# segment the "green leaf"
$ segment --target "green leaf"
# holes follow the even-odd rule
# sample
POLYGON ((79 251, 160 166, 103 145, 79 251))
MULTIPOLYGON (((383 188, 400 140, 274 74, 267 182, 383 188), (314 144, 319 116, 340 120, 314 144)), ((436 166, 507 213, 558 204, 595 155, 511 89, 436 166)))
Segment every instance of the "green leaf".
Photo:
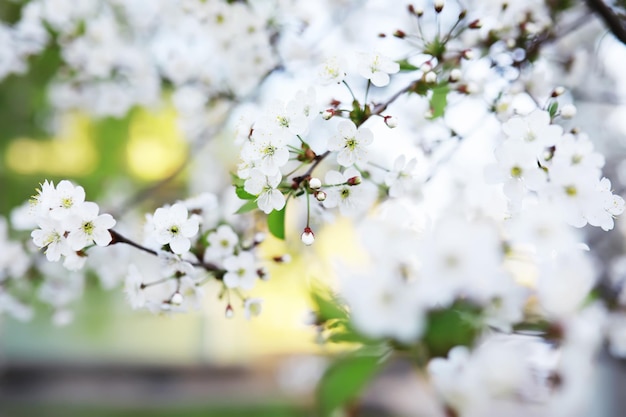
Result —
POLYGON ((269 230, 271 234, 279 239, 285 240, 285 217, 286 205, 282 210, 278 211, 274 210, 269 214, 267 219, 268 225, 269 230))
POLYGON ((236 214, 242 214, 253 210, 257 208, 257 202, 253 200, 249 200, 251 201, 248 201, 238 209, 235 213, 236 214))
POLYGON ((551 119, 554 118, 558 110, 558 102, 554 101, 549 105, 548 110, 549 114, 551 119))
POLYGON ((341 359, 329 367, 320 381, 317 392, 318 402, 322 416, 328 416, 339 407, 348 403, 356 398, 375 374, 379 367, 378 358, 373 356, 350 356, 341 359))
POLYGON ((244 190, 243 186, 236 186, 236 193, 239 198, 245 200, 255 200, 256 196, 249 193, 244 190))
POLYGON ((407 59, 405 59, 397 61, 400 67, 400 71, 414 71, 419 69, 419 68, 409 63, 407 59))
POLYGON ((315 310, 320 321, 325 322, 331 320, 348 320, 348 315, 346 311, 332 295, 326 290, 320 289, 318 288, 313 290, 311 294, 312 300, 315 305, 315 310))
POLYGON ((431 311, 428 316, 428 327, 423 337, 423 340, 427 347, 431 357, 445 357, 450 349, 455 346, 460 345, 470 346, 478 334, 479 329, 477 325, 481 312, 480 308, 466 302, 459 301, 449 308, 445 309, 431 311))
POLYGON ((230 175, 232 184, 237 187, 243 187, 245 182, 245 180, 241 178, 236 174, 231 172, 230 175))
POLYGON ((444 115, 445 108, 447 105, 447 96, 450 90, 447 84, 442 84, 432 89, 432 96, 430 100, 430 106, 433 114, 432 119, 435 119, 444 115))

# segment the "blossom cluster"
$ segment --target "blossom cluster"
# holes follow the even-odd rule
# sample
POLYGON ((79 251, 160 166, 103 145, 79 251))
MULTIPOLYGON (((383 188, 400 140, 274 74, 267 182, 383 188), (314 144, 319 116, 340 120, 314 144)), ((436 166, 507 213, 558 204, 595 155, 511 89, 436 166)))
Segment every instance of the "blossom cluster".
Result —
POLYGON ((85 249, 91 245, 106 246, 113 240, 109 231, 116 223, 115 219, 109 214, 99 214, 99 207, 95 202, 85 201, 85 190, 80 186, 76 186, 64 179, 55 187, 52 182, 44 181, 38 193, 32 200, 32 212, 34 220, 38 227, 31 234, 34 244, 38 247, 44 249, 48 260, 54 262, 58 261, 63 257, 65 267, 71 270, 81 269, 84 265, 86 260, 85 249))
MULTIPOLYGON (((249 318, 261 312, 262 300, 242 295, 242 291, 252 290, 258 281, 269 279, 269 273, 259 258, 257 248, 264 236, 258 235, 249 240, 244 240, 232 226, 214 217, 211 212, 217 209, 217 198, 209 192, 194 198, 157 208, 153 214, 146 215, 142 246, 145 251, 157 256, 159 263, 143 261, 129 264, 125 280, 125 292, 133 309, 145 308, 154 312, 172 311, 183 312, 192 307, 196 309, 201 307, 204 294, 204 285, 212 281, 221 282, 221 296, 227 299, 225 313, 229 318, 236 312, 231 302, 231 295, 241 299, 245 315, 249 318)), ((284 262, 287 258, 279 257, 273 261, 284 262)))

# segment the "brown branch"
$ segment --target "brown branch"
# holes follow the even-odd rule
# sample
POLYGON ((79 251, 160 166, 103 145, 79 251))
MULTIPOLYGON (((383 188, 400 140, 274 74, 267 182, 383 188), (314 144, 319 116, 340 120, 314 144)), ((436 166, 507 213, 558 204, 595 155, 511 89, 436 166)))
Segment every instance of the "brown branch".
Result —
POLYGON ((612 8, 605 4, 603 0, 585 0, 586 5, 595 13, 600 16, 613 35, 623 43, 626 44, 626 28, 624 20, 617 15, 612 8))

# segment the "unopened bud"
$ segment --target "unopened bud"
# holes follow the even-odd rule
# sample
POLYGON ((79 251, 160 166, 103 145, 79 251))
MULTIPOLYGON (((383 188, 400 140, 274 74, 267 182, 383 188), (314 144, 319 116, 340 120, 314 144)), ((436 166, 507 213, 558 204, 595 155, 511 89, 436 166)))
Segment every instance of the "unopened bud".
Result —
POLYGON ((565 93, 565 88, 561 86, 556 86, 558 87, 555 87, 550 96, 554 98, 562 95, 565 93))
POLYGON ((460 69, 456 68, 450 71, 449 80, 451 82, 457 82, 461 79, 462 75, 462 73, 460 69))
POLYGON ((468 27, 470 28, 468 29, 479 29, 482 27, 482 23, 480 19, 477 19, 469 23, 468 27))
POLYGON ((282 254, 284 255, 279 255, 272 257, 272 260, 277 263, 287 263, 291 262, 291 255, 287 254, 282 254))
POLYGON ((321 115, 324 120, 328 120, 332 118, 334 116, 335 112, 335 110, 333 109, 327 109, 323 111, 322 110, 321 115))
POLYGON ((466 11, 465 9, 461 11, 459 15, 458 20, 463 20, 465 18, 467 14, 467 9, 466 11))
POLYGON ((470 49, 466 49, 462 51, 462 57, 467 60, 469 60, 473 59, 474 55, 473 51, 470 49))
POLYGON ((315 189, 319 189, 322 185, 320 178, 314 177, 309 180, 309 184, 310 188, 315 189))
POLYGON ((507 48, 512 49, 516 46, 516 40, 512 38, 508 38, 506 41, 507 48))
POLYGON ((431 72, 426 73, 424 77, 425 82, 431 84, 436 82, 437 80, 437 74, 433 71, 429 71, 431 72))
POLYGON ((233 317, 234 315, 234 310, 230 304, 228 304, 225 310, 225 317, 229 319, 233 317))
POLYGON ((259 232, 254 235, 254 245, 262 243, 266 238, 266 234, 262 232, 259 232))
POLYGON ((315 197, 318 201, 322 202, 326 200, 327 196, 326 192, 320 190, 315 193, 315 197))
POLYGON ((434 3, 434 7, 436 12, 439 13, 443 10, 445 3, 445 1, 443 0, 435 0, 434 3))
POLYGON ((575 106, 571 104, 566 104, 568 105, 564 105, 561 109, 561 117, 566 118, 564 119, 569 119, 573 118, 576 114, 577 110, 575 106))
POLYGON ((423 73, 427 73, 431 71, 432 71, 433 67, 429 60, 428 62, 424 62, 420 67, 420 69, 423 73))
POLYGON ((265 267, 262 267, 256 270, 256 272, 258 277, 263 281, 268 281, 269 279, 269 273, 265 267))
POLYGON ((303 232, 301 236, 301 240, 305 245, 309 246, 313 244, 315 240, 314 234, 310 228, 311 227, 305 227, 303 232))
POLYGON ((398 120, 396 117, 392 116, 384 116, 384 121, 387 126, 392 129, 397 127, 398 125, 398 120))
POLYGON ((409 13, 416 15, 417 17, 421 17, 424 13, 423 9, 418 7, 419 8, 417 8, 411 4, 409 6, 408 4, 408 9, 409 13))
POLYGON ((347 182, 348 185, 353 186, 361 184, 362 181, 360 176, 355 176, 348 179, 347 182))
POLYGON ((182 304, 183 300, 183 297, 179 292, 175 292, 172 296, 170 300, 170 303, 174 305, 178 305, 182 304))

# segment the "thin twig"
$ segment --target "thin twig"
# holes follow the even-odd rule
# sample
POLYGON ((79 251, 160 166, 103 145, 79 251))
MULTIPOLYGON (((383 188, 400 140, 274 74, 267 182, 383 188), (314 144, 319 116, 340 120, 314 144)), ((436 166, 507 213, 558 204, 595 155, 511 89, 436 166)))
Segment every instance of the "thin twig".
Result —
POLYGON ((601 0, 585 0, 585 2, 589 8, 595 13, 600 16, 609 29, 617 39, 619 39, 622 43, 626 44, 626 27, 624 24, 624 20, 619 17, 613 10, 613 9, 606 4, 601 0))

